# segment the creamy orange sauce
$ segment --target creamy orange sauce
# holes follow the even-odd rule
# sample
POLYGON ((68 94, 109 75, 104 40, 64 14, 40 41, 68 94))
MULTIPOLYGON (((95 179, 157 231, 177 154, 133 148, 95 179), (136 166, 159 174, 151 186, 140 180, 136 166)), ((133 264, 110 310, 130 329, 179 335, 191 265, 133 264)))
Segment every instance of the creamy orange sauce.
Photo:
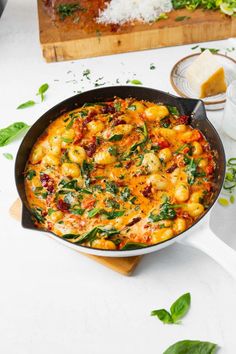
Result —
POLYGON ((181 116, 176 108, 145 101, 138 101, 132 98, 126 99, 114 98, 113 101, 85 105, 71 112, 66 113, 56 119, 39 138, 32 149, 25 171, 25 186, 27 198, 38 227, 48 230, 75 243, 101 249, 131 249, 159 243, 184 231, 204 214, 212 198, 212 179, 214 171, 214 164, 212 152, 208 143, 201 132, 188 125, 189 117, 181 116))

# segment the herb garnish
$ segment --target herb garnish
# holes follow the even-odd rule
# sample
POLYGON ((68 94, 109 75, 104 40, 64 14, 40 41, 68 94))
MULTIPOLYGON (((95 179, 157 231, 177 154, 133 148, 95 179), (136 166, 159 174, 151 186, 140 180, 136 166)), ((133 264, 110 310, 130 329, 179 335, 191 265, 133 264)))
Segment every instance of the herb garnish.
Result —
POLYGON ((108 237, 119 234, 119 231, 114 228, 107 228, 99 226, 97 227, 95 227, 91 230, 81 235, 71 234, 66 234, 62 236, 63 238, 73 240, 74 243, 77 244, 81 244, 85 242, 93 242, 97 237, 99 235, 103 236, 103 235, 108 237))
POLYGON ((186 170, 186 171, 188 175, 188 183, 191 185, 193 185, 197 177, 203 177, 206 175, 205 172, 199 172, 197 171, 198 165, 200 161, 200 159, 193 160, 195 159, 191 158, 187 157, 189 156, 185 156, 184 159, 185 164, 187 165, 186 170))
POLYGON ((26 178, 29 180, 32 180, 35 175, 36 177, 36 171, 34 170, 28 170, 26 174, 26 178))
POLYGON ((3 153, 3 155, 6 159, 11 160, 13 160, 13 155, 9 153, 3 153))
POLYGON ((228 206, 230 203, 233 204, 235 200, 235 198, 233 194, 236 188, 236 158, 230 158, 227 162, 227 169, 223 186, 224 193, 229 197, 228 199, 224 198, 220 198, 218 199, 218 203, 223 206, 228 206))
POLYGON ((163 354, 188 354, 186 353, 197 354, 201 353, 204 354, 215 354, 217 349, 217 344, 212 343, 210 342, 206 342, 195 340, 184 340, 176 343, 170 346, 163 354))
POLYGON ((170 312, 164 309, 156 310, 151 311, 151 316, 157 316, 161 322, 162 321, 165 324, 175 324, 179 323, 179 320, 183 318, 187 313, 190 307, 191 300, 191 296, 190 293, 186 293, 180 297, 172 304, 170 308, 170 312))
POLYGON ((0 129, 0 147, 4 146, 8 144, 13 140, 20 134, 29 127, 26 123, 22 122, 16 122, 12 124, 5 128, 0 129))
POLYGON ((57 11, 61 20, 63 20, 67 17, 69 17, 73 15, 76 11, 80 10, 84 11, 86 9, 82 8, 79 4, 61 4, 57 7, 57 11))
POLYGON ((128 242, 120 249, 123 250, 131 250, 143 248, 148 246, 148 245, 144 243, 132 242, 128 242))
POLYGON ((107 181, 106 184, 106 191, 114 195, 116 195, 118 193, 119 189, 115 182, 111 181, 107 181))
POLYGON ((137 129, 141 134, 142 132, 143 138, 140 142, 136 143, 131 146, 129 155, 130 155, 140 146, 142 146, 147 142, 148 138, 148 132, 147 127, 145 122, 142 127, 138 127, 137 129))
POLYGON ((27 101, 21 104, 16 108, 18 109, 22 109, 30 107, 35 105, 36 103, 36 102, 32 100, 28 100, 30 101, 27 101))
POLYGON ((176 214, 174 208, 177 207, 169 202, 169 198, 165 198, 165 200, 163 204, 161 204, 159 214, 154 214, 156 213, 151 212, 148 218, 153 222, 157 222, 163 220, 172 220, 175 218, 176 214))
POLYGON ((45 97, 45 95, 44 95, 47 90, 48 90, 49 86, 46 82, 45 84, 43 84, 40 86, 36 95, 40 95, 41 97, 41 102, 44 101, 45 97))

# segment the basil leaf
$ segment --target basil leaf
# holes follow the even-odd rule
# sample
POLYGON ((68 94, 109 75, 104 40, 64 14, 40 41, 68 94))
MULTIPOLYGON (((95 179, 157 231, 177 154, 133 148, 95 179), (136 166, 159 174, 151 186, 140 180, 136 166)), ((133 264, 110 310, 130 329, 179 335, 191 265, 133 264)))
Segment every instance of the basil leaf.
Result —
POLYGON ((190 307, 191 300, 191 296, 190 293, 186 293, 177 299, 171 306, 170 310, 172 318, 174 322, 175 323, 185 316, 188 311, 190 307))
POLYGON ((123 134, 116 134, 112 136, 107 140, 112 141, 118 141, 122 140, 123 136, 123 134))
POLYGON ((13 155, 9 153, 3 153, 3 155, 6 159, 11 160, 13 160, 13 155))
POLYGON ((148 246, 148 245, 144 243, 132 242, 128 242, 120 249, 123 250, 133 250, 143 248, 147 246, 148 246))
POLYGON ((151 312, 151 316, 156 316, 160 319, 159 320, 166 324, 172 324, 173 322, 173 321, 172 317, 170 313, 164 309, 159 309, 161 310, 154 310, 151 312))
POLYGON ((142 82, 140 80, 134 79, 128 82, 132 83, 130 84, 138 85, 142 85, 142 82))
POLYGON ((36 102, 32 100, 28 100, 30 101, 27 101, 21 104, 16 108, 18 109, 22 109, 30 107, 35 105, 36 103, 36 102))
POLYGON ((217 348, 217 344, 212 343, 208 342, 204 342, 196 340, 184 340, 176 343, 170 346, 163 354, 212 354, 216 353, 217 348))
POLYGON ((107 206, 113 209, 118 209, 120 208, 120 204, 115 200, 110 198, 108 198, 105 202, 107 206))
POLYGON ((43 84, 40 86, 36 95, 40 95, 41 97, 41 102, 44 101, 45 95, 44 97, 44 93, 48 90, 49 86, 46 82, 45 84, 43 84))
POLYGON ((29 128, 30 127, 26 124, 22 122, 16 122, 3 129, 0 129, 0 146, 4 146, 8 144, 16 137, 27 128, 29 128))
POLYGON ((174 209, 174 205, 170 204, 170 203, 168 199, 160 206, 160 210, 159 214, 153 214, 155 213, 151 212, 148 218, 153 222, 157 222, 163 220, 172 220, 175 218, 176 214, 175 210, 174 209))

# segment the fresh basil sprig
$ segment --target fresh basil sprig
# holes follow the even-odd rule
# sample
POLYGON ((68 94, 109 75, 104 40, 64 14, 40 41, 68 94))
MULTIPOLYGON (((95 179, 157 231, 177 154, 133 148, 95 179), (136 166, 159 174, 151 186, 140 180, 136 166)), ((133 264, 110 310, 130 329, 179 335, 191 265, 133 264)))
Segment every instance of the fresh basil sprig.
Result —
POLYGON ((0 147, 4 146, 8 144, 14 139, 27 128, 29 128, 29 127, 26 123, 22 122, 16 122, 3 129, 0 129, 0 147))
POLYGON ((163 354, 201 354, 212 354, 216 353, 217 348, 217 344, 209 342, 205 342, 196 340, 182 340, 172 345, 166 350, 165 350, 163 354))
POLYGON ((44 95, 47 90, 48 90, 49 86, 47 83, 45 83, 40 86, 36 95, 40 95, 41 97, 41 102, 43 102, 45 98, 45 95, 44 95))
POLYGON ((179 320, 183 318, 187 313, 190 307, 191 299, 191 297, 190 293, 186 293, 180 297, 171 305, 170 312, 164 309, 156 310, 151 311, 151 316, 156 316, 160 319, 159 320, 166 324, 175 324, 179 323, 179 320))

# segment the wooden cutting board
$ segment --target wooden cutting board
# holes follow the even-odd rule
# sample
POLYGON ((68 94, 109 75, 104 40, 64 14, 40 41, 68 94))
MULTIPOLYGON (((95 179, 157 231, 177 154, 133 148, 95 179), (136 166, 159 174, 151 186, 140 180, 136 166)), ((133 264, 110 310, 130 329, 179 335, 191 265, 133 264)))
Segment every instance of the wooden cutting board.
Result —
MULTIPOLYGON (((229 17, 219 12, 198 10, 192 12, 184 9, 172 11, 166 20, 161 20, 151 24, 142 24, 138 23, 134 25, 110 26, 98 25, 93 19, 89 19, 89 16, 75 24, 70 17, 65 20, 52 20, 43 7, 42 0, 38 0, 38 10, 40 39, 43 55, 47 62, 70 60, 133 51, 183 44, 223 39, 236 36, 236 17, 229 17), (175 21, 179 16, 188 16, 182 21, 175 21)), ((81 17, 86 16, 86 13, 81 15, 81 17)))
MULTIPOLYGON (((111 269, 124 275, 131 275, 137 265, 141 259, 141 256, 129 257, 112 258, 108 257, 102 257, 80 253, 99 263, 111 269)), ((22 220, 21 219, 21 214, 22 206, 21 202, 18 198, 10 208, 9 212, 12 217, 18 221, 22 220)))

